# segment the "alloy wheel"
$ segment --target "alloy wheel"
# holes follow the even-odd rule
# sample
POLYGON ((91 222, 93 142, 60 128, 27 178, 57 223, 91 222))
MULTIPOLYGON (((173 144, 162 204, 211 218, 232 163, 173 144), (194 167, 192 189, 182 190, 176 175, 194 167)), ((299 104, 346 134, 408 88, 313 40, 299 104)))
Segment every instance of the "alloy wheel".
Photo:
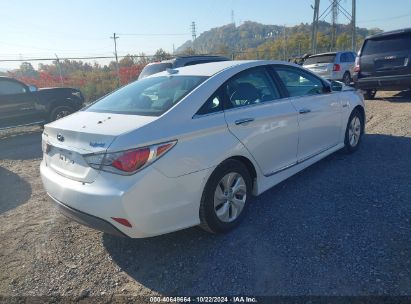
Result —
POLYGON ((356 147, 359 141, 361 133, 361 121, 358 116, 354 116, 351 121, 349 127, 349 132, 348 136, 350 146, 352 147, 356 147))
POLYGON ((231 222, 238 218, 242 211, 246 202, 247 188, 244 178, 238 173, 234 172, 230 172, 223 177, 218 184, 214 194, 214 211, 220 221, 225 222, 231 222))

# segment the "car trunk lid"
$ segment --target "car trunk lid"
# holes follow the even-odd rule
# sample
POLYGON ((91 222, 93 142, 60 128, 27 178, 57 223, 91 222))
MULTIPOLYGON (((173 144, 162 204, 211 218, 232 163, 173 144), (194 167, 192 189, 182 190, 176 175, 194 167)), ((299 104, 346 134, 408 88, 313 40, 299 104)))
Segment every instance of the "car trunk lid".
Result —
POLYGON ((104 153, 118 135, 129 132, 147 124, 156 119, 156 117, 152 117, 133 115, 87 112, 80 111, 76 113, 45 126, 43 137, 46 147, 43 149, 46 165, 59 174, 71 179, 81 182, 89 183, 93 182, 98 175, 99 171, 92 168, 88 165, 83 156, 84 155, 96 153, 104 153))

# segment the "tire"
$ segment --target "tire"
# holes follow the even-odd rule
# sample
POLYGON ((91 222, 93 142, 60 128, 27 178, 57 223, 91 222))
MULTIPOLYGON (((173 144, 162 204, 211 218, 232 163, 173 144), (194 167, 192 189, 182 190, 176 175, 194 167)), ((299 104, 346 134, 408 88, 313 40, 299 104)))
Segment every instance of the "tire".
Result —
POLYGON ((344 73, 343 78, 343 80, 342 78, 344 84, 348 86, 351 84, 352 80, 349 72, 348 71, 344 73))
POLYGON ((68 106, 58 106, 54 108, 53 108, 49 116, 49 122, 51 122, 59 119, 74 113, 74 109, 72 107, 68 106))
POLYGON ((377 90, 375 89, 369 89, 368 91, 367 89, 364 95, 364 98, 368 100, 373 100, 375 97, 377 90))
POLYGON ((358 148, 361 142, 362 136, 364 132, 364 121, 363 117, 358 109, 354 109, 349 118, 346 129, 344 142, 345 146, 344 151, 349 154, 355 152, 358 148))
POLYGON ((211 175, 205 186, 201 200, 199 214, 201 223, 199 227, 211 233, 221 233, 226 232, 236 227, 243 219, 246 213, 248 205, 248 201, 251 195, 252 182, 250 174, 248 170, 244 164, 236 160, 227 160, 218 166, 211 175), (237 183, 237 190, 233 189, 237 183), (231 183, 230 187, 226 186, 231 183))

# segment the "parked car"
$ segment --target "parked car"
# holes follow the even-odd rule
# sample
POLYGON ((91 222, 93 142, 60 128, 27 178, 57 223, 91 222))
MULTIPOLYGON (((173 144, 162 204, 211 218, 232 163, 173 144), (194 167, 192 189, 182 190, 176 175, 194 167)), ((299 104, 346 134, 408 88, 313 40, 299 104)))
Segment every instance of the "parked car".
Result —
POLYGON ((34 86, 29 86, 15 79, 7 77, 0 77, 0 129, 13 127, 23 125, 41 124, 53 121, 68 115, 78 110, 83 106, 84 98, 82 94, 79 90, 71 88, 46 88, 38 89, 34 86))
POLYGON ((228 231, 238 225, 245 215, 252 195, 258 195, 337 150, 355 151, 360 144, 364 129, 365 117, 363 97, 357 91, 338 82, 329 82, 297 65, 276 61, 229 61, 203 64, 166 71, 132 83, 108 95, 77 113, 46 125, 42 136, 43 160, 40 167, 42 180, 46 191, 63 213, 81 223, 109 233, 137 238, 158 235, 197 225, 213 233, 228 231))
POLYGON ((157 73, 164 71, 168 68, 172 69, 186 66, 199 64, 212 62, 227 61, 231 60, 222 56, 200 55, 194 55, 192 56, 179 56, 169 60, 165 60, 160 62, 156 62, 147 64, 139 75, 138 79, 142 79, 151 75, 157 73))
POLYGON ((366 38, 359 52, 356 63, 355 69, 354 80, 356 88, 360 89, 365 91, 365 98, 372 99, 375 97, 377 90, 398 90, 411 89, 411 28, 407 29, 397 30, 374 35, 366 38))
POLYGON ((305 59, 303 66, 308 69, 326 79, 331 80, 337 80, 342 81, 345 85, 350 85, 352 81, 352 77, 354 69, 356 54, 350 51, 344 52, 332 52, 312 55, 305 59))

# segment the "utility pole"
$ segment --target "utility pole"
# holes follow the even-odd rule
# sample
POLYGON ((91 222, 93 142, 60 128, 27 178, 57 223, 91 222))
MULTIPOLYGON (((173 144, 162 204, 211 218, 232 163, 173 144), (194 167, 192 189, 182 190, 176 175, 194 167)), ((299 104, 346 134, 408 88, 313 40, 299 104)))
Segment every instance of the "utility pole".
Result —
POLYGON ((347 8, 346 9, 342 3, 342 0, 329 0, 330 4, 320 15, 319 10, 320 0, 315 0, 315 5, 310 7, 314 8, 314 13, 312 29, 312 53, 318 52, 317 48, 317 44, 316 37, 318 30, 318 23, 319 19, 324 20, 331 14, 331 22, 332 26, 331 39, 330 49, 336 48, 337 28, 338 18, 339 14, 349 20, 351 28, 352 36, 351 34, 352 41, 351 46, 353 51, 356 52, 356 0, 352 0, 352 12, 350 13, 347 8))
POLYGON ((332 23, 331 42, 330 51, 332 51, 336 49, 337 30, 338 17, 338 13, 339 7, 338 8, 339 2, 341 0, 332 0, 332 9, 331 7, 332 13, 332 23))
POLYGON ((287 61, 287 48, 286 33, 286 27, 284 24, 283 31, 284 47, 283 52, 284 50, 284 61, 287 61))
POLYGON ((59 58, 58 58, 57 54, 55 54, 56 58, 56 64, 58 68, 59 72, 59 74, 61 85, 65 85, 64 84, 62 76, 62 72, 59 58))
POLYGON ((317 36, 318 28, 319 12, 320 0, 315 0, 315 2, 314 7, 310 6, 312 7, 314 11, 313 18, 312 28, 311 47, 311 51, 314 55, 316 53, 317 49, 317 36))
POLYGON ((193 21, 191 24, 192 41, 192 47, 194 52, 195 52, 195 48, 194 43, 196 39, 196 23, 193 21))
POLYGON ((352 32, 352 50, 353 52, 357 52, 356 41, 356 0, 352 0, 352 12, 351 16, 352 32))
POLYGON ((235 23, 234 10, 231 10, 231 23, 234 24, 235 27, 235 23))
POLYGON ((114 32, 112 37, 109 37, 114 40, 114 53, 116 61, 116 68, 117 76, 117 80, 118 88, 120 85, 120 79, 119 66, 117 50, 116 41, 119 37, 115 35, 117 34, 115 33, 114 32))

